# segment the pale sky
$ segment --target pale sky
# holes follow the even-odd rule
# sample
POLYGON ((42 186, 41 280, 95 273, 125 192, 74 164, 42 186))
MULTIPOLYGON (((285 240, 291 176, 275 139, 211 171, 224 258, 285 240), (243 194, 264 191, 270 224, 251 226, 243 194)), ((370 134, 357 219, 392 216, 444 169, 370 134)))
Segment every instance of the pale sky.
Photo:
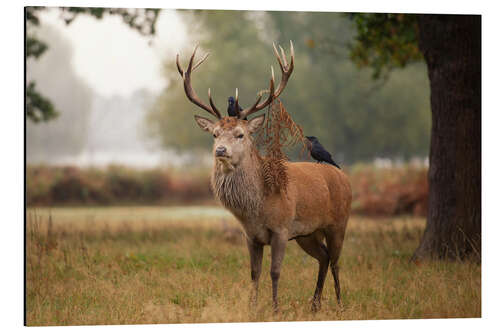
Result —
POLYGON ((79 15, 70 25, 66 25, 62 20, 58 18, 59 12, 54 9, 41 14, 41 24, 48 23, 57 28, 71 42, 74 51, 73 58, 73 65, 77 74, 98 94, 108 97, 114 94, 127 95, 140 88, 146 88, 155 93, 160 91, 166 83, 161 76, 161 61, 169 56, 176 56, 186 39, 186 29, 174 10, 161 10, 156 26, 156 35, 151 46, 147 45, 150 38, 143 36, 131 29, 118 17, 106 16, 101 21, 86 15, 79 15))

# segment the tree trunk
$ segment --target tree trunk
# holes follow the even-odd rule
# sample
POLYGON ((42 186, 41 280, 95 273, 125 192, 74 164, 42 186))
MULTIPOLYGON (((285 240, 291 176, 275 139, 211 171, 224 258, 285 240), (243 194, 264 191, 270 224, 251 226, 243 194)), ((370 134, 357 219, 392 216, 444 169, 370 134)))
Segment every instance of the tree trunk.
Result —
POLYGON ((419 45, 427 64, 431 90, 432 129, 431 136, 429 178, 429 205, 426 228, 419 246, 412 259, 434 258, 462 259, 468 257, 481 258, 481 17, 477 15, 418 15, 419 45))

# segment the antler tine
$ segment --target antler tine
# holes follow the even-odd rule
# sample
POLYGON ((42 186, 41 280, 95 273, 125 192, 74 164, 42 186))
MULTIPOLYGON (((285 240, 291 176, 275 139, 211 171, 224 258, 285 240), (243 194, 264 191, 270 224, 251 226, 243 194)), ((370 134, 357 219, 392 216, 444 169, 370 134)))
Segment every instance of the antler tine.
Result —
MULTIPOLYGON (((256 108, 262 98, 262 94, 259 94, 259 95, 256 101, 251 107, 250 109, 252 109, 256 108)), ((246 116, 246 115, 243 117, 240 116, 240 118, 244 119, 246 116)), ((249 112, 248 114, 250 114, 249 112)))
POLYGON ((276 57, 280 65, 280 67, 283 71, 283 64, 280 56, 278 52, 274 43, 273 44, 273 49, 276 57))
POLYGON ((184 72, 179 62, 179 54, 177 54, 176 57, 176 63, 178 71, 183 79, 184 76, 184 72))
POLYGON ((277 97, 281 94, 284 89, 291 74, 294 68, 294 50, 292 41, 290 39, 290 47, 291 59, 289 64, 287 64, 286 57, 285 57, 283 49, 280 50, 282 50, 285 64, 285 67, 281 67, 282 72, 282 76, 280 84, 276 92, 276 97, 277 97))
POLYGON ((193 71, 199 66, 207 59, 210 54, 211 53, 207 53, 204 57, 193 66, 192 71, 193 71))
POLYGON ((208 93, 209 101, 210 105, 215 112, 216 113, 216 117, 220 119, 221 117, 220 113, 216 107, 214 102, 213 101, 211 95, 211 91, 209 87, 208 89, 208 93))
POLYGON ((219 119, 221 119, 221 115, 211 97, 210 88, 208 92, 210 105, 210 106, 206 105, 197 95, 191 85, 191 73, 207 59, 208 55, 206 55, 199 61, 193 66, 194 57, 198 48, 198 44, 194 50, 189 62, 187 70, 186 69, 185 73, 180 65, 179 58, 179 54, 176 58, 176 62, 177 68, 184 82, 184 88, 186 95, 191 102, 203 109, 207 111, 219 119))
POLYGON ((288 66, 288 65, 285 53, 282 47, 281 46, 280 44, 279 46, 283 60, 285 68, 286 67, 288 66))
POLYGON ((239 114, 239 97, 238 88, 236 88, 235 91, 235 110, 236 114, 239 114))
POLYGON ((262 95, 260 95, 255 103, 250 107, 246 109, 241 111, 239 114, 239 118, 242 119, 246 118, 247 116, 256 112, 262 109, 271 103, 274 98, 276 97, 274 93, 274 71, 272 65, 271 67, 271 77, 270 82, 269 95, 267 99, 263 102, 260 104, 257 103, 262 99, 262 95))
MULTIPOLYGON (((210 54, 211 53, 207 53, 204 57, 193 66, 191 71, 193 71, 198 67, 207 59, 210 54)), ((176 63, 179 74, 180 72, 181 77, 183 77, 184 73, 184 72, 179 62, 179 54, 177 54, 176 57, 176 63)), ((196 53, 196 48, 195 51, 196 53)))
POLYGON ((199 45, 196 45, 192 54, 190 58, 187 70, 188 73, 191 73, 192 69, 192 67, 195 55, 199 45))
POLYGON ((259 105, 259 102, 263 95, 260 95, 256 103, 250 107, 240 112, 239 117, 241 120, 249 115, 258 111, 269 105, 272 101, 280 95, 286 86, 287 82, 293 71, 294 67, 294 50, 292 41, 290 41, 290 47, 291 59, 289 65, 287 61, 285 53, 282 47, 280 46, 281 53, 281 57, 274 43, 273 44, 273 49, 276 57, 280 66, 282 74, 280 83, 276 91, 274 89, 274 71, 271 65, 271 74, 272 76, 270 84, 269 95, 267 99, 259 105))
POLYGON ((274 72, 272 65, 271 67, 272 77, 270 81, 269 95, 267 99, 262 103, 256 106, 257 110, 257 111, 265 107, 276 97, 274 91, 275 93, 275 89, 274 72))

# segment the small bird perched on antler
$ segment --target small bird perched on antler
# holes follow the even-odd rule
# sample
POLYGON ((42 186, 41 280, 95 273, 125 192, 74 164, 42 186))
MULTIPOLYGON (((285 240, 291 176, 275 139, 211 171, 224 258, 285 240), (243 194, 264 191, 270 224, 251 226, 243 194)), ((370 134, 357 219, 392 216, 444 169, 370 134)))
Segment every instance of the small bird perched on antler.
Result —
MULTIPOLYGON (((228 106, 227 110, 228 116, 235 117, 239 117, 239 113, 243 110, 238 104, 238 111, 236 108, 235 102, 235 98, 232 96, 231 95, 228 99, 228 106)), ((244 120, 247 120, 245 116, 244 120)))
POLYGON ((330 153, 323 147, 316 137, 312 136, 306 136, 310 144, 307 145, 310 152, 312 158, 318 161, 318 163, 322 162, 323 161, 333 165, 341 170, 340 166, 335 163, 332 158, 330 153))

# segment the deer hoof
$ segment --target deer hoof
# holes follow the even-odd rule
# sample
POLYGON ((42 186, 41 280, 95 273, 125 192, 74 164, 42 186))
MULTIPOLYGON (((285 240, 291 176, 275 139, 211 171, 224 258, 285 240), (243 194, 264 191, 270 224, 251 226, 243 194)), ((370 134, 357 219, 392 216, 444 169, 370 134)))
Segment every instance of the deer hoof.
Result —
POLYGON ((318 312, 321 308, 321 302, 318 300, 314 300, 312 303, 312 304, 311 308, 312 312, 318 312))

